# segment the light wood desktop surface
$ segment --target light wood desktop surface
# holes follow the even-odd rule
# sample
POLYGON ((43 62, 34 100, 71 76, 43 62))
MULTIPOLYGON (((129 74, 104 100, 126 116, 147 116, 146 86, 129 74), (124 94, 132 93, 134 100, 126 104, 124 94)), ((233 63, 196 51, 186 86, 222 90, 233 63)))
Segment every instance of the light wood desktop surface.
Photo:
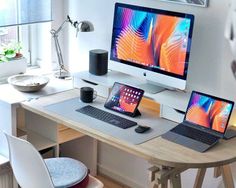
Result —
MULTIPOLYGON (((176 169, 182 169, 179 171, 183 171, 189 168, 197 168, 202 169, 210 167, 216 167, 226 165, 236 161, 236 138, 228 141, 222 140, 214 147, 208 151, 204 153, 200 153, 163 139, 160 137, 151 140, 139 145, 134 145, 121 140, 115 138, 93 129, 88 127, 80 122, 76 122, 66 118, 58 115, 43 108, 48 105, 53 104, 79 96, 79 90, 77 89, 67 91, 49 96, 39 98, 35 100, 23 102, 21 104, 23 108, 30 111, 52 120, 56 122, 67 126, 80 132, 90 136, 108 144, 128 152, 134 154, 147 160, 152 164, 157 166, 161 166, 172 167, 176 169)), ((170 122, 166 120, 166 123, 170 122)))

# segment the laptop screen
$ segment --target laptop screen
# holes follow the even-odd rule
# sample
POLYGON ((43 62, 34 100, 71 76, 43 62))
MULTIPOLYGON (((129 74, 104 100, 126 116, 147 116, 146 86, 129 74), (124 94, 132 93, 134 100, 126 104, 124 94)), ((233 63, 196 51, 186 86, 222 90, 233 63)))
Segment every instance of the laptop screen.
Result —
POLYGON ((185 120, 189 122, 193 123, 206 128, 217 132, 221 134, 224 134, 226 130, 229 119, 233 108, 234 102, 219 98, 205 94, 194 91, 193 91, 191 96, 185 116, 185 120))

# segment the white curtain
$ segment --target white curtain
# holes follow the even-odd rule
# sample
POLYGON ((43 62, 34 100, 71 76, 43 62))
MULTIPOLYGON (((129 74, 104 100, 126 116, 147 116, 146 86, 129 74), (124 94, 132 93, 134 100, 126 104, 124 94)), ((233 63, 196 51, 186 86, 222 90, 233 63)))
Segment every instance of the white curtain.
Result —
POLYGON ((51 0, 0 0, 0 27, 4 27, 9 26, 27 24, 43 22, 52 21, 51 0))

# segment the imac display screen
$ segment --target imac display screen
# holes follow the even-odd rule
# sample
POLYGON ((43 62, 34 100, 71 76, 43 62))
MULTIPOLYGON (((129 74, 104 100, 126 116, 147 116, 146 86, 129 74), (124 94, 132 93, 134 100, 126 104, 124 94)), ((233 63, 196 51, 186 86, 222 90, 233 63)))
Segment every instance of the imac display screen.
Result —
POLYGON ((115 7, 115 11, 113 25, 113 29, 111 49, 111 60, 152 71, 183 79, 186 79, 192 33, 194 16, 192 15, 167 11, 141 7, 117 3, 115 7))

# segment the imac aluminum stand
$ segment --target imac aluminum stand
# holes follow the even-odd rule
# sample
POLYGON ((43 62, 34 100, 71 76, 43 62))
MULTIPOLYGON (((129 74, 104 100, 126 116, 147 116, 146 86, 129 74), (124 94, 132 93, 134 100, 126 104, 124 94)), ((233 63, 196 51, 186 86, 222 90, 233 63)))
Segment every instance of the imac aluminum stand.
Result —
POLYGON ((156 84, 149 81, 147 83, 143 84, 136 85, 139 87, 145 91, 145 92, 153 94, 159 93, 165 90, 167 88, 165 88, 161 86, 156 85, 156 84))

